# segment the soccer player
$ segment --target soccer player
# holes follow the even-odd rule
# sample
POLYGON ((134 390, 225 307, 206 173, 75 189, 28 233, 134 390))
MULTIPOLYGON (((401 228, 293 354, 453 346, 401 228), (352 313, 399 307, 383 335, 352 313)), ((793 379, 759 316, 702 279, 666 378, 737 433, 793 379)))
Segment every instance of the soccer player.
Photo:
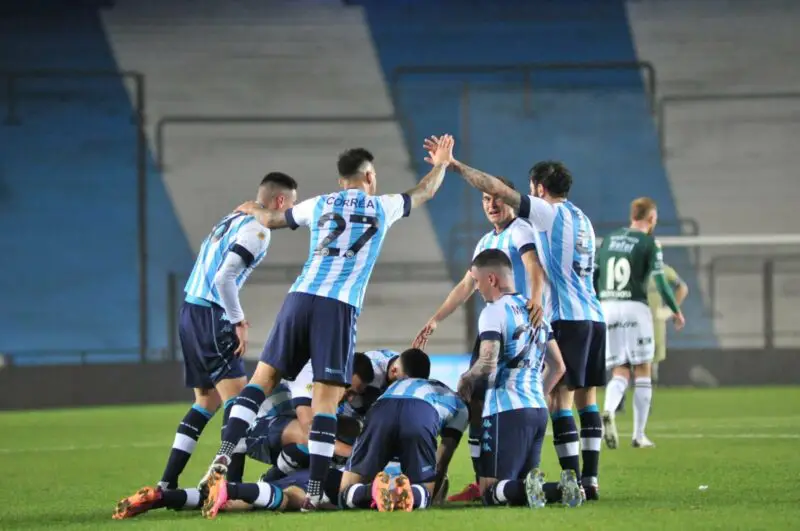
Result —
POLYGON ((430 372, 430 364, 420 372, 418 368, 408 371, 411 377, 397 381, 388 388, 369 412, 365 429, 356 441, 341 482, 340 507, 344 509, 368 508, 373 504, 381 512, 398 510, 405 511, 427 508, 431 503, 433 493, 440 490, 437 485, 443 483, 452 456, 469 421, 469 412, 466 404, 458 395, 441 383, 421 376, 430 372), (398 456, 403 473, 393 478, 383 470, 394 456, 398 456), (437 439, 440 435, 441 443, 437 451, 437 439))
MULTIPOLYGON (((243 509, 261 509, 277 511, 297 511, 302 507, 306 493, 309 470, 295 470, 288 475, 275 481, 267 481, 263 478, 255 483, 227 483, 225 491, 228 498, 218 498, 212 505, 203 495, 203 491, 195 488, 166 490, 155 487, 144 487, 132 495, 119 501, 112 516, 113 519, 128 519, 152 510, 166 508, 175 510, 188 509, 202 509, 203 517, 214 518, 220 510, 243 509)), ((280 451, 280 441, 291 441, 302 435, 302 428, 298 420, 289 415, 261 416, 248 432, 248 455, 260 460, 280 451)), ((356 438, 361 426, 352 419, 341 419, 337 426, 336 452, 344 458, 348 458, 353 447, 342 440, 356 438)), ((333 468, 327 477, 324 489, 326 498, 337 501, 342 472, 333 468)))
POLYGON ((679 330, 685 323, 684 317, 664 274, 661 246, 651 235, 657 223, 657 207, 652 199, 644 197, 633 201, 631 205, 631 223, 629 227, 618 229, 606 237, 597 254, 596 284, 608 325, 608 339, 606 363, 613 375, 607 386, 603 417, 605 442, 610 449, 618 447, 618 434, 615 423, 614 413, 626 390, 631 369, 634 375, 634 418, 633 447, 646 449, 655 445, 644 435, 652 397, 651 366, 654 356, 653 317, 647 302, 648 284, 652 275, 664 301, 673 313, 675 327, 679 330))
MULTIPOLYGON (((167 463, 158 486, 163 489, 174 489, 206 425, 221 404, 225 404, 223 426, 229 417, 233 398, 241 392, 246 382, 244 366, 241 356, 247 348, 247 323, 239 299, 239 291, 250 274, 266 256, 270 240, 270 231, 262 226, 254 217, 241 213, 226 215, 216 226, 202 244, 190 277, 185 287, 185 300, 180 311, 179 334, 183 355, 186 386, 194 389, 195 402, 180 422, 167 463)), ((297 181, 285 174, 274 171, 263 178, 257 191, 257 202, 277 211, 285 211, 296 202, 297 181)), ((232 475, 235 479, 245 458, 237 452, 232 475)))
MULTIPOLYGON (((503 202, 502 198, 483 193, 482 204, 486 217, 494 227, 480 239, 474 250, 473 259, 484 249, 499 249, 508 255, 512 265, 516 290, 525 297, 541 301, 544 287, 544 273, 535 251, 536 234, 528 221, 517 217, 513 208, 503 202)), ((475 280, 468 269, 461 281, 455 286, 441 306, 429 320, 416 337, 413 346, 424 349, 428 340, 435 331, 439 322, 447 318, 459 307, 464 304, 475 291, 475 280)), ((477 480, 479 476, 481 417, 474 415, 468 437, 468 444, 477 481, 468 485, 459 493, 450 497, 449 501, 479 501, 481 497, 477 480)), ((476 386, 475 394, 469 408, 476 411, 482 410, 485 391, 481 386, 476 386)), ((513 184, 504 178, 498 177, 505 185, 513 189, 513 184)), ((474 348, 471 365, 477 357, 477 348, 474 348)))
MULTIPOLYGON (((524 505, 529 501, 526 492, 541 492, 543 483, 537 470, 540 463, 542 445, 548 422, 547 396, 565 373, 564 363, 547 321, 537 328, 530 324, 526 298, 515 292, 511 259, 499 249, 488 249, 479 253, 472 262, 471 272, 478 290, 487 303, 479 318, 479 357, 473 366, 460 377, 458 392, 463 397, 470 397, 476 384, 488 378, 482 416, 480 489, 485 505, 524 505), (547 363, 546 375, 542 381, 543 362, 547 363)), ((580 489, 574 471, 565 470, 562 477, 562 498, 564 503, 574 506, 581 503, 580 489)), ((543 497, 540 503, 532 507, 545 506, 543 497)))
MULTIPOLYGON (((667 339, 666 320, 671 319, 674 315, 662 298, 658 288, 657 275, 652 275, 648 284, 648 304, 653 315, 655 353, 652 368, 652 380, 654 384, 658 382, 658 365, 666 359, 666 343, 667 339)), ((673 289, 676 305, 681 306, 689 292, 688 286, 679 275, 676 270, 667 264, 663 264, 664 277, 669 285, 673 289)))
MULTIPOLYGON (((368 410, 390 383, 406 376, 405 367, 410 367, 427 361, 427 354, 418 349, 409 349, 400 354, 390 350, 380 350, 356 353, 354 357, 352 382, 346 393, 345 398, 337 410, 337 419, 347 416, 361 421, 368 410)), ((264 481, 274 481, 297 470, 305 468, 309 465, 308 444, 308 425, 301 419, 301 414, 311 413, 311 394, 313 373, 308 365, 290 386, 292 390, 292 404, 302 430, 295 440, 286 443, 277 459, 273 461, 276 465, 265 474, 264 481)))
POLYGON ((309 436, 310 476, 305 511, 314 510, 321 498, 321 490, 333 453, 333 443, 336 431, 336 409, 351 379, 357 320, 369 278, 388 230, 392 224, 432 198, 442 183, 447 168, 452 160, 453 138, 445 134, 429 152, 434 167, 416 186, 404 194, 375 196, 377 181, 373 155, 365 149, 350 149, 339 157, 338 168, 341 191, 311 198, 282 213, 254 203, 241 205, 241 211, 254 215, 267 228, 308 226, 311 234, 309 258, 283 302, 252 379, 236 400, 223 436, 223 442, 208 472, 199 484, 204 485, 214 476, 216 488, 210 488, 209 499, 224 495, 225 477, 235 448, 255 416, 260 405, 284 376, 290 380, 295 378, 307 361, 311 361, 314 377, 312 404, 313 417, 309 436))
MULTIPOLYGON (((566 374, 554 391, 551 413, 554 445, 563 470, 572 469, 581 480, 588 500, 598 499, 598 477, 600 450, 602 443, 602 420, 597 406, 596 387, 605 385, 605 346, 606 328, 601 306, 594 291, 593 280, 595 235, 591 220, 567 198, 572 185, 572 175, 562 163, 553 161, 538 162, 530 171, 530 195, 523 195, 505 185, 497 178, 454 160, 450 167, 458 172, 473 186, 485 193, 502 197, 505 203, 517 210, 520 217, 530 220, 538 235, 537 253, 547 278, 545 293, 546 309, 545 316, 549 320, 566 366, 566 374), (578 406, 581 428, 579 433, 572 412, 573 403, 578 406), (582 474, 580 468, 581 455, 583 459, 582 474)), ((532 314, 539 312, 538 301, 530 300, 532 314)), ((433 137, 424 143, 430 147, 437 140, 433 137)))

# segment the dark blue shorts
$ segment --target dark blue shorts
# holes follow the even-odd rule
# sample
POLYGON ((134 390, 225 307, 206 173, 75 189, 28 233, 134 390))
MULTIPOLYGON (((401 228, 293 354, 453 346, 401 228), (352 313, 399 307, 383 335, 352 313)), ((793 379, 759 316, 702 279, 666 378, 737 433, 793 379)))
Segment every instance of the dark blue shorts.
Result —
POLYGON ((282 489, 286 489, 290 487, 298 487, 305 491, 306 490, 310 475, 310 469, 302 469, 294 472, 272 483, 272 485, 282 489))
POLYGON ((603 387, 606 383, 605 351, 606 335, 606 324, 592 321, 573 321, 560 320, 552 322, 553 336, 559 346, 566 368, 566 372, 563 380, 569 388, 574 389, 592 387, 603 387))
POLYGON ((378 401, 368 412, 365 430, 356 440, 346 469, 360 475, 366 480, 370 480, 383 469, 393 459, 399 461, 402 469, 412 483, 425 483, 434 481, 436 474, 436 453, 440 419, 436 410, 428 403, 418 399, 408 398, 387 398, 378 401))
MULTIPOLYGON (((481 378, 475 382, 471 397, 471 402, 478 401, 482 403, 485 399, 488 383, 488 378, 481 378)), ((471 368, 479 358, 480 350, 480 338, 477 338, 474 345, 469 366, 471 368)))
POLYGON ((295 292, 287 295, 280 309, 260 359, 278 370, 285 379, 294 380, 308 360, 312 361, 313 381, 350 385, 356 335, 357 310, 353 306, 331 298, 295 292))
POLYGON ((276 417, 261 417, 256 419, 256 421, 247 432, 245 439, 247 447, 246 455, 251 458, 266 464, 275 464, 283 446, 281 442, 283 431, 295 417, 285 416, 281 415, 276 417))
POLYGON ((481 441, 480 467, 482 477, 504 480, 522 479, 531 469, 539 467, 542 446, 548 423, 548 410, 544 408, 526 408, 504 412, 483 418, 481 441))
POLYGON ((224 312, 221 307, 213 304, 205 306, 184 302, 180 310, 179 335, 184 363, 186 386, 192 388, 213 389, 220 380, 240 378, 246 375, 244 361, 235 356, 234 352, 238 346, 238 340, 233 325, 228 321, 222 319, 224 312))

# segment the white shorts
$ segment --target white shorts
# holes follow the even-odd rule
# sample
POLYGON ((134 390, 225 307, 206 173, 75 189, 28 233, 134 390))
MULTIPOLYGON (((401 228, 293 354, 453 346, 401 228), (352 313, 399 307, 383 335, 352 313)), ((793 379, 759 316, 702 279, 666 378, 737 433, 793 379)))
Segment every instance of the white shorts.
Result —
POLYGON ((606 352, 606 369, 627 365, 640 365, 646 363, 652 363, 655 353, 653 319, 649 307, 644 303, 633 301, 606 301, 601 303, 607 325, 606 352))

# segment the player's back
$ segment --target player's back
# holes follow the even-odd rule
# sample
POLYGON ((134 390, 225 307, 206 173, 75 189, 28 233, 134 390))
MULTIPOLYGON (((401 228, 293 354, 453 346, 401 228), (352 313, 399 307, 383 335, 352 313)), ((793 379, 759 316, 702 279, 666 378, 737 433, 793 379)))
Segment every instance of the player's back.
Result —
POLYGON ((240 288, 252 272, 266 255, 270 239, 270 231, 259 224, 254 217, 241 213, 233 213, 222 218, 203 242, 199 251, 191 274, 184 289, 188 297, 220 304, 220 296, 215 285, 215 276, 225 260, 226 255, 236 246, 241 247, 239 253, 249 257, 245 269, 235 281, 240 288))
POLYGON ((534 248, 536 235, 532 226, 528 220, 517 217, 510 222, 499 234, 494 229, 486 233, 477 244, 473 255, 473 259, 481 252, 487 249, 497 249, 502 251, 508 256, 511 263, 515 281, 515 289, 520 293, 528 297, 530 296, 530 285, 522 258, 523 254, 530 248, 534 248))
POLYGON ((336 299, 360 309, 368 282, 389 227, 401 217, 408 215, 410 208, 409 196, 399 194, 372 196, 358 189, 348 189, 334 193, 322 195, 303 202, 291 209, 292 224, 308 226, 311 233, 308 259, 290 291, 299 292, 336 299))
POLYGON ((439 381, 416 378, 405 378, 392 383, 378 400, 403 399, 416 399, 426 402, 436 410, 440 420, 440 430, 449 426, 460 426, 463 421, 465 427, 469 416, 466 403, 453 391, 448 387, 439 381))
POLYGON ((526 307, 527 299, 518 293, 504 295, 497 300, 487 305, 481 313, 479 324, 481 339, 496 339, 500 341, 500 353, 497 366, 489 377, 483 415, 484 417, 517 409, 547 407, 542 387, 541 375, 546 343, 550 334, 549 325, 546 321, 536 328, 532 328, 529 323, 528 311, 526 307))
POLYGON ((539 236, 538 256, 548 278, 548 288, 545 292, 547 304, 547 314, 551 320, 584 321, 604 322, 601 308, 594 290, 593 277, 595 257, 595 231, 590 220, 581 209, 568 200, 551 204, 539 198, 528 196, 523 196, 519 215, 530 220, 539 236))
POLYGON ((613 232, 606 237, 597 253, 598 287, 599 296, 601 301, 635 301, 647 304, 650 274, 655 266, 656 256, 660 254, 657 243, 652 236, 641 231, 626 228, 622 228, 613 232))

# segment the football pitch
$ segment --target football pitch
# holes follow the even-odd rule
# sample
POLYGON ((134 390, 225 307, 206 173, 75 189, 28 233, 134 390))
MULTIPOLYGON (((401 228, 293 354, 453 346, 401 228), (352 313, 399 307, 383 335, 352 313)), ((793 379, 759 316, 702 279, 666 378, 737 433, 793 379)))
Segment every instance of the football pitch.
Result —
MULTIPOLYGON (((800 388, 742 388, 707 390, 657 389, 648 434, 659 447, 651 450, 634 450, 629 446, 631 410, 618 417, 623 445, 615 451, 602 450, 600 477, 600 500, 571 510, 556 506, 535 511, 525 508, 488 508, 453 505, 414 513, 383 514, 361 511, 303 515, 256 512, 221 514, 216 521, 204 521, 198 512, 157 510, 127 521, 111 521, 111 514, 117 500, 144 485, 153 485, 159 478, 177 425, 189 404, 0 413, 0 461, 4 477, 0 481, 0 529, 140 529, 171 530, 208 528, 246 530, 279 529, 283 531, 323 528, 352 531, 405 529, 446 530, 528 530, 535 527, 587 529, 790 529, 797 525, 800 497, 797 487, 800 470, 800 388)), ((182 480, 186 486, 195 486, 218 445, 220 413, 208 427, 182 480)), ((471 468, 464 441, 450 469, 451 493, 459 490, 471 478, 471 468)), ((543 452, 543 468, 549 480, 557 480, 559 469, 549 437, 543 452)), ((255 479, 263 470, 263 465, 249 460, 246 479, 255 479)))

